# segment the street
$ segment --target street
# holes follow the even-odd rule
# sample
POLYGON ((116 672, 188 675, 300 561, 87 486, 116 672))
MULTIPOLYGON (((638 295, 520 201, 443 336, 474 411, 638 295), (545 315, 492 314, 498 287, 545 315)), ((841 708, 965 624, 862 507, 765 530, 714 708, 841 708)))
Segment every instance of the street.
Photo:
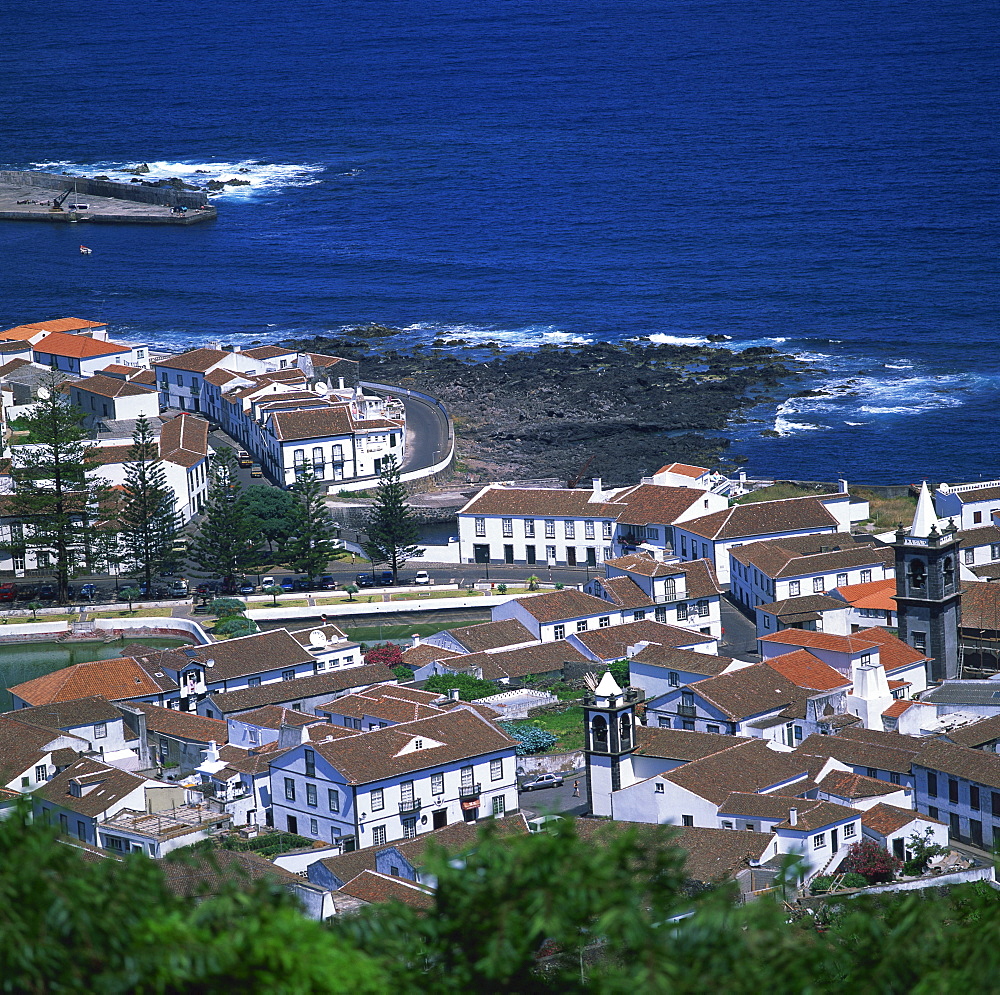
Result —
MULTIPOLYGON (((586 769, 581 768, 570 772, 562 772, 565 781, 561 787, 539 789, 520 793, 519 800, 520 809, 527 820, 537 816, 558 813, 576 816, 589 812, 589 800, 587 796, 586 769), (580 798, 574 797, 574 781, 579 781, 580 798)), ((527 778, 518 777, 519 784, 527 778)))

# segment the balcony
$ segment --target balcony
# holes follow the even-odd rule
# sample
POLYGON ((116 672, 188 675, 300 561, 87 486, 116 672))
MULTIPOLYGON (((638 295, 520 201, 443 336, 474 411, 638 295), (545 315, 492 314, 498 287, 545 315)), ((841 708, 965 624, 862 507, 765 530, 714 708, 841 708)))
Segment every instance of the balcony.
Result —
POLYGON ((679 717, 695 719, 697 713, 695 706, 678 704, 676 710, 679 717))
POLYGON ((462 785, 459 789, 459 799, 468 799, 478 797, 481 793, 481 783, 476 783, 474 784, 462 785))
POLYGON ((401 815, 406 814, 419 812, 422 806, 420 798, 413 798, 399 803, 399 811, 401 815))

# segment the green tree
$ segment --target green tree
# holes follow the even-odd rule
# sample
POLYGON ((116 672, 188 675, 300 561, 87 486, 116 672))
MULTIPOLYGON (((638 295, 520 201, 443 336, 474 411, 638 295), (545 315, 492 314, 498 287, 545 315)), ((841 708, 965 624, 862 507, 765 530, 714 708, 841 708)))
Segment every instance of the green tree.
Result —
POLYGON ((242 507, 248 523, 258 531, 266 543, 268 553, 272 555, 281 548, 290 536, 294 534, 295 525, 294 518, 296 503, 294 495, 290 492, 277 487, 252 485, 243 490, 242 507))
POLYGON ((458 688, 462 700, 470 701, 496 694, 498 690, 497 685, 489 681, 480 679, 468 674, 439 674, 431 677, 427 680, 424 686, 426 690, 446 694, 452 688, 458 688))
POLYGON ((202 570, 231 582, 259 564, 264 542, 263 535, 247 515, 242 500, 242 487, 238 475, 238 468, 232 449, 224 448, 216 453, 212 463, 211 476, 203 518, 194 541, 190 557, 202 570))
POLYGON ((419 535, 418 526, 407 503, 408 494, 400 479, 400 470, 395 458, 390 455, 383 462, 374 503, 369 512, 366 527, 367 541, 364 545, 365 552, 373 564, 379 562, 387 563, 393 572, 393 584, 398 584, 398 571, 409 559, 423 555, 424 550, 416 546, 419 535))
POLYGON ((277 597, 282 595, 284 592, 280 586, 276 585, 269 585, 262 589, 264 590, 261 592, 272 597, 274 606, 276 607, 277 597))
POLYGON ((144 577, 147 591, 152 591, 153 575, 173 558, 173 550, 181 523, 175 504, 175 493, 168 485, 157 442, 144 415, 140 415, 136 422, 129 459, 125 467, 125 476, 119 521, 127 568, 144 577))
POLYGON ((100 502, 106 498, 106 490, 100 481, 88 478, 88 472, 96 465, 95 446, 87 441, 82 411, 71 404, 62 388, 63 377, 53 372, 39 387, 37 400, 24 420, 34 444, 11 446, 11 476, 13 491, 9 503, 9 512, 21 527, 12 538, 11 546, 49 558, 53 565, 60 602, 68 601, 68 588, 75 560, 84 558, 90 525, 99 516, 100 502))
POLYGON ((325 491, 321 483, 310 474, 304 474, 291 487, 295 501, 291 522, 293 532, 285 544, 283 562, 292 570, 306 574, 310 582, 325 571, 330 560, 338 557, 341 551, 336 548, 337 530, 325 501, 325 491))
POLYGON ((343 588, 344 592, 348 594, 348 601, 354 601, 353 595, 358 593, 359 589, 356 585, 352 584, 348 584, 343 588))
POLYGON ((133 610, 133 602, 141 596, 141 592, 137 587, 131 586, 124 586, 119 593, 120 597, 126 600, 128 604, 128 610, 131 614, 133 610))

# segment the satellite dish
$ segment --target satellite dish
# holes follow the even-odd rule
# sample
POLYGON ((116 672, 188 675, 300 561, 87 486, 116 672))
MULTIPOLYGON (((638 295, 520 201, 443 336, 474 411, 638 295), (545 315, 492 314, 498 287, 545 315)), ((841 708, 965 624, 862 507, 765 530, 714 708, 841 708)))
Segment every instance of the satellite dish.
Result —
POLYGON ((39 386, 37 393, 39 400, 47 400, 50 396, 50 391, 44 386, 39 386))
POLYGON ((311 645, 318 648, 326 647, 329 641, 327 636, 320 630, 316 629, 310 633, 309 638, 311 645))
POLYGON ((330 391, 329 386, 323 381, 319 381, 314 385, 314 390, 317 395, 324 397, 328 395, 330 391))

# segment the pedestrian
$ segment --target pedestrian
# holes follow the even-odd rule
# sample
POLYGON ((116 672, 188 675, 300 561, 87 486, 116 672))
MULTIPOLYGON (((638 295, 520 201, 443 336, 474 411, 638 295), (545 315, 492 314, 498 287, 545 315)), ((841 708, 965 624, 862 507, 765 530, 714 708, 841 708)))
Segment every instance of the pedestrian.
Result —
POLYGON ((573 797, 581 797, 580 789, 579 784, 579 780, 575 780, 573 788, 573 797))

